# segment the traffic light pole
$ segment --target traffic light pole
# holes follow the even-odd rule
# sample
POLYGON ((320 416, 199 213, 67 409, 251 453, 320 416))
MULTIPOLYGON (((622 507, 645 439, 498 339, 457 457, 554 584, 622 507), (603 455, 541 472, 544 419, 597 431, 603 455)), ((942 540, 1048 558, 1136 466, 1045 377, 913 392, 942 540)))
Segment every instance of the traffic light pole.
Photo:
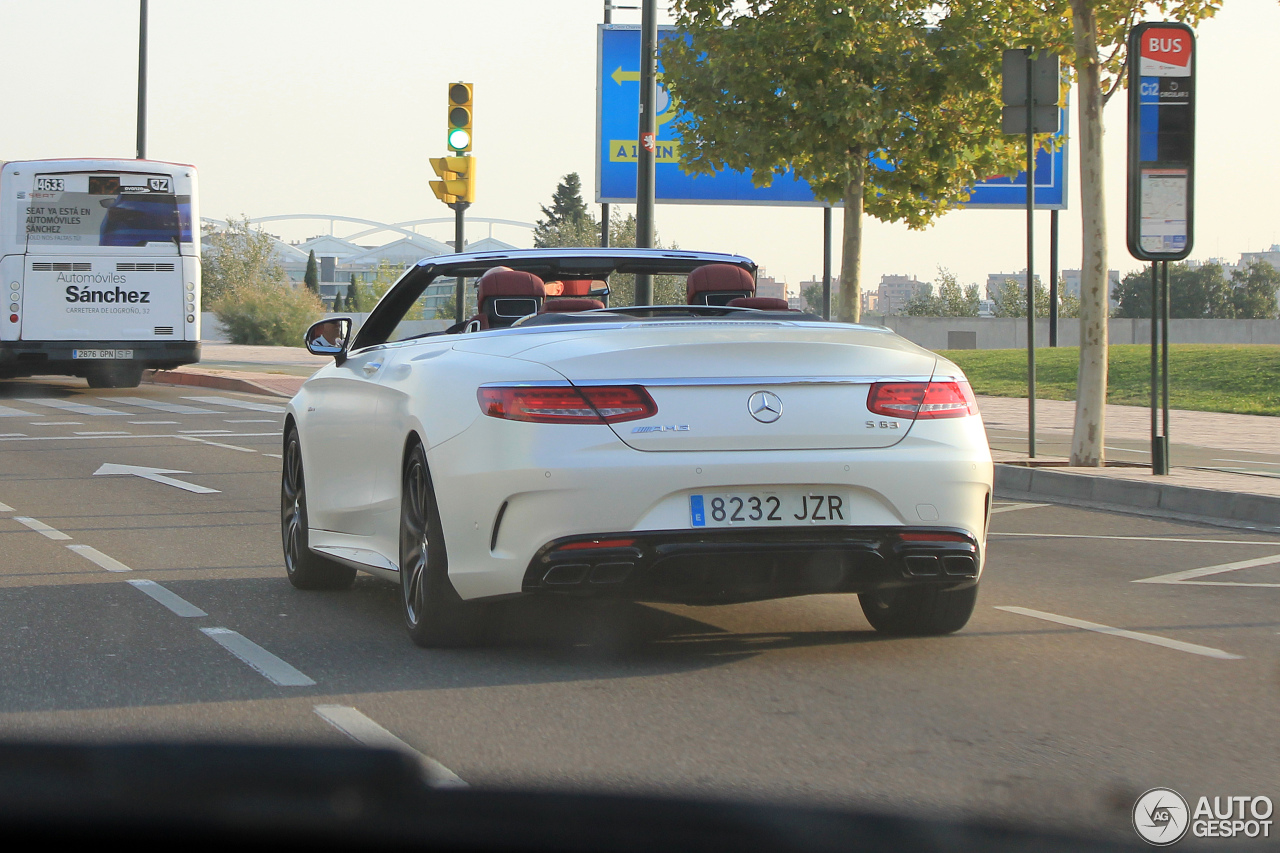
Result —
MULTIPOLYGON (((657 39, 656 0, 643 0, 642 9, 640 72, 640 113, 637 152, 637 220, 636 244, 637 248, 653 248, 654 240, 655 175, 656 155, 656 55, 657 39)), ((648 305, 652 303, 652 280, 650 274, 640 273, 635 276, 635 305, 648 305)))
POLYGON ((140 0, 139 54, 138 71, 137 104, 137 124, 136 145, 137 159, 141 160, 146 159, 146 118, 147 48, 148 0, 140 0))
POLYGON ((1034 186, 1034 116, 1035 94, 1033 79, 1033 66, 1031 50, 1026 52, 1026 188, 1027 249, 1026 292, 1027 327, 1028 458, 1036 458, 1036 372, 1035 349, 1035 297, 1033 272, 1034 250, 1034 211, 1035 207, 1034 186))
MULTIPOLYGON (((454 245, 455 253, 461 253, 465 247, 465 211, 470 205, 464 202, 456 202, 449 205, 455 212, 455 234, 454 245)), ((456 278, 455 293, 455 319, 457 323, 463 322, 465 311, 465 277, 459 274, 456 278)))

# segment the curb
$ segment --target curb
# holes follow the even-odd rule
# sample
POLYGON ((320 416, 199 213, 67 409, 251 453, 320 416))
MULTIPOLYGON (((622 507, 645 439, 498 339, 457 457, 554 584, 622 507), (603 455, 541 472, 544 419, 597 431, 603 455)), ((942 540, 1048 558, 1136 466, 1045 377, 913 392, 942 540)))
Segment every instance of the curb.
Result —
POLYGON ((142 381, 149 384, 184 385, 256 394, 286 399, 290 399, 292 395, 277 391, 249 380, 210 374, 173 371, 152 370, 145 372, 142 381))
POLYGON ((1228 526, 1280 532, 1280 497, 1205 489, 1154 482, 1138 482, 1056 470, 997 463, 995 467, 994 489, 1003 496, 1047 498, 1062 503, 1164 518, 1214 523, 1228 526))

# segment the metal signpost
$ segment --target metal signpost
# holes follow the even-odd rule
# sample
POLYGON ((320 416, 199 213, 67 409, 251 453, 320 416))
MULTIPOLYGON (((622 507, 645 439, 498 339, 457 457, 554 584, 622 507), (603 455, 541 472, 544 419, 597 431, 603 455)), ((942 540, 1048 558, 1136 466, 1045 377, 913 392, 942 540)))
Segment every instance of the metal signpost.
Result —
POLYGON ((146 122, 147 48, 148 0, 140 0, 139 51, 137 97, 137 116, 136 149, 137 159, 142 160, 146 159, 146 122))
POLYGON ((1185 23, 1141 23, 1132 30, 1129 40, 1127 196, 1127 242, 1130 253, 1137 259, 1151 262, 1152 298, 1151 341, 1151 439, 1152 471, 1156 476, 1169 474, 1169 399, 1168 344, 1169 299, 1168 262, 1185 259, 1193 248, 1195 83, 1194 34, 1185 23))
POLYGON ((1034 252, 1034 226, 1035 194, 1033 189, 1035 170, 1035 133, 1055 133, 1059 132, 1060 100, 1059 64, 1057 55, 1023 49, 1005 50, 1002 59, 1002 131, 1007 134, 1020 134, 1025 137, 1026 153, 1026 174, 1032 177, 1026 183, 1025 197, 1027 242, 1026 297, 1028 370, 1028 458, 1036 456, 1036 398, 1034 252))

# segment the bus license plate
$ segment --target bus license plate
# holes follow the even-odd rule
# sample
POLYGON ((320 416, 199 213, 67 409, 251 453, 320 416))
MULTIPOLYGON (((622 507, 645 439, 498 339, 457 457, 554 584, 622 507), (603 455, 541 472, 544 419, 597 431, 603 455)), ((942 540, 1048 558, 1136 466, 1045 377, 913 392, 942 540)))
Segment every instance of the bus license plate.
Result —
POLYGON ((100 359, 123 360, 131 360, 134 354, 134 350, 112 349, 74 349, 72 354, 74 359, 100 359))
POLYGON ((692 527, 721 527, 738 526, 753 527, 809 525, 844 525, 849 523, 849 494, 824 491, 778 490, 766 492, 701 494, 690 495, 690 522, 692 527))

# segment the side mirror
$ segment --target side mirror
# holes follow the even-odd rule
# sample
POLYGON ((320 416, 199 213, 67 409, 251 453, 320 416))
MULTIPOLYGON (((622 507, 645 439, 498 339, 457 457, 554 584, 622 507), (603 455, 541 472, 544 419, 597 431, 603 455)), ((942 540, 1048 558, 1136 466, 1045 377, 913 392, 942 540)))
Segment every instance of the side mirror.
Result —
POLYGON ((339 364, 345 360, 345 353, 350 340, 352 320, 346 317, 321 320, 315 323, 306 331, 305 340, 306 349, 314 355, 333 355, 339 364))

